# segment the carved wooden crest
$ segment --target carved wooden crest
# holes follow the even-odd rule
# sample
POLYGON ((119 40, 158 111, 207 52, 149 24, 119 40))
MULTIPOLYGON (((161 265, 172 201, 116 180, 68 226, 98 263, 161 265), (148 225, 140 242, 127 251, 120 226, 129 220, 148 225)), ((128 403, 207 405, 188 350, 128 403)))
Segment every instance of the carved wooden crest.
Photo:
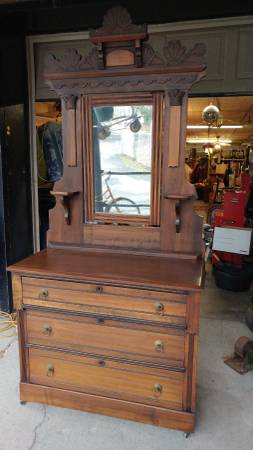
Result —
MULTIPOLYGON (((205 57, 206 49, 204 44, 198 43, 191 49, 187 51, 180 41, 168 41, 164 47, 162 54, 158 52, 155 52, 152 46, 148 44, 143 45, 142 59, 143 67, 155 66, 164 67, 169 66, 171 67, 193 65, 205 65, 205 57)), ((82 56, 75 48, 71 49, 67 49, 63 55, 59 56, 51 54, 47 55, 45 62, 45 68, 47 73, 74 72, 90 70, 95 70, 100 69, 98 53, 95 47, 94 47, 87 56, 82 56)))
POLYGON ((90 32, 91 38, 100 36, 100 37, 112 35, 125 35, 123 34, 129 35, 138 33, 142 33, 146 34, 147 30, 146 25, 137 25, 133 24, 130 15, 126 9, 120 6, 116 6, 111 9, 105 14, 102 27, 96 30, 90 32))
POLYGON ((142 41, 147 38, 147 29, 146 25, 134 25, 127 10, 120 6, 109 10, 104 17, 103 24, 99 29, 90 32, 90 39, 95 45, 91 50, 88 55, 83 56, 75 49, 67 49, 63 55, 57 57, 56 55, 48 55, 46 61, 46 73, 75 72, 104 69, 108 70, 115 66, 123 66, 150 67, 154 66, 161 67, 187 66, 198 65, 205 65, 205 55, 206 49, 204 43, 197 43, 192 49, 187 50, 178 39, 166 42, 161 52, 156 52, 151 45, 147 43, 142 45, 142 41))

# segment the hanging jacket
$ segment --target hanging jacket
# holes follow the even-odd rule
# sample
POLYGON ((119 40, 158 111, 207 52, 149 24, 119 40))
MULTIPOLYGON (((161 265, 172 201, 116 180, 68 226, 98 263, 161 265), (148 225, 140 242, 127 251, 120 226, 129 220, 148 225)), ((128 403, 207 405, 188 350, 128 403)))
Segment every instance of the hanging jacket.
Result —
POLYGON ((62 131, 61 124, 53 122, 47 122, 38 128, 38 134, 40 138, 41 143, 47 168, 47 181, 51 182, 55 182, 59 180, 63 175, 63 154, 62 135, 62 131))

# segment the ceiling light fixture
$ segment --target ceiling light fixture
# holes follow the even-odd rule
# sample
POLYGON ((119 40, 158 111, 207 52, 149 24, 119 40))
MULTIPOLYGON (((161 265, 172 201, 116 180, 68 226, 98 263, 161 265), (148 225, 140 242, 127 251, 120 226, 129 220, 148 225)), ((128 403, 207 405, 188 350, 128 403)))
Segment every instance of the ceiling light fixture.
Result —
MULTIPOLYGON (((212 126, 212 128, 231 129, 239 129, 243 128, 243 125, 222 125, 220 126, 212 126)), ((187 129, 207 129, 210 127, 207 125, 187 125, 187 129)))
POLYGON ((221 116, 219 108, 211 103, 203 109, 202 114, 202 119, 207 123, 209 127, 214 126, 220 127, 222 124, 222 116, 221 116))

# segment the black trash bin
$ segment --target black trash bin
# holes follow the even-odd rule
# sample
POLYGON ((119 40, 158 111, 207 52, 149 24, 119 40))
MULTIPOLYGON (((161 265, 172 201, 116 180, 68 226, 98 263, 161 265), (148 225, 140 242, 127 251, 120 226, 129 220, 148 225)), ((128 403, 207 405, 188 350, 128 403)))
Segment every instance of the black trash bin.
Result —
POLYGON ((223 262, 219 262, 213 266, 213 274, 215 279, 216 285, 220 288, 236 292, 245 291, 249 290, 251 285, 253 272, 253 268, 252 264, 243 264, 242 266, 238 266, 231 264, 223 262))

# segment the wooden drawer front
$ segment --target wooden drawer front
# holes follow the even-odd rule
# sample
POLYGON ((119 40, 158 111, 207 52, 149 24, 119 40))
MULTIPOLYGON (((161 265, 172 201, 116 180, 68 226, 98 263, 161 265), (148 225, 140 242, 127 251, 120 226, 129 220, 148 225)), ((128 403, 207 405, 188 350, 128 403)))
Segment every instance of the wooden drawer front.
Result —
POLYGON ((183 398, 183 384, 184 374, 153 368, 148 368, 127 364, 93 358, 77 356, 58 352, 29 349, 29 379, 30 383, 54 387, 95 394, 149 404, 167 407, 178 410, 182 410, 183 398))
POLYGON ((120 316, 137 317, 147 320, 185 325, 186 305, 187 296, 183 294, 127 288, 120 288, 112 286, 107 286, 43 279, 23 277, 23 303, 28 304, 45 305, 45 303, 55 308, 68 309, 75 309, 94 312, 100 311, 101 313, 120 316))
POLYGON ((109 320, 90 317, 83 317, 66 314, 60 314, 46 313, 28 310, 26 314, 27 320, 27 336, 28 344, 35 344, 48 346, 56 348, 63 348, 81 351, 87 353, 104 355, 119 356, 128 359, 142 360, 152 361, 178 367, 183 367, 184 363, 184 331, 169 329, 166 334, 164 327, 154 327, 142 325, 134 323, 125 323, 119 320, 109 320))

